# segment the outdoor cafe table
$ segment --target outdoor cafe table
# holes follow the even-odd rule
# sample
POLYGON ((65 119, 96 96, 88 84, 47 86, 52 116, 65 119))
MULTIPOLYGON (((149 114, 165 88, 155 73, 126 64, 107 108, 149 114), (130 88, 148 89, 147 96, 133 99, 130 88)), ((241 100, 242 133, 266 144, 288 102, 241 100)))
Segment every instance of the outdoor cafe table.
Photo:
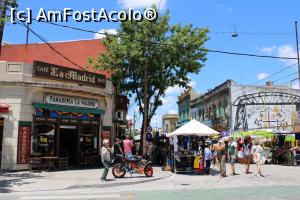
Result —
POLYGON ((51 169, 56 169, 56 165, 59 160, 59 157, 53 156, 48 156, 44 157, 41 157, 42 167, 43 168, 47 170, 48 172, 51 169))

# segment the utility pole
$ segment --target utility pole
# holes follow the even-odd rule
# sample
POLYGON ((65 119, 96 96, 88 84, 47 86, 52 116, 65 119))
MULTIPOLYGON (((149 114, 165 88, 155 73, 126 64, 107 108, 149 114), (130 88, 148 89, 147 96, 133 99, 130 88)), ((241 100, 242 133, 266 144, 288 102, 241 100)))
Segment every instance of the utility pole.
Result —
POLYGON ((0 21, 1 19, 0 24, 0 56, 1 54, 2 46, 2 42, 4 30, 5 20, 6 12, 7 4, 7 0, 2 0, 1 2, 1 6, 0 21))
POLYGON ((27 23, 26 37, 26 47, 28 45, 29 39, 29 23, 27 23))
POLYGON ((297 55, 298 70, 299 85, 299 90, 300 88, 300 70, 299 55, 299 51, 298 38, 297 23, 297 21, 295 21, 295 25, 296 37, 296 41, 297 55))

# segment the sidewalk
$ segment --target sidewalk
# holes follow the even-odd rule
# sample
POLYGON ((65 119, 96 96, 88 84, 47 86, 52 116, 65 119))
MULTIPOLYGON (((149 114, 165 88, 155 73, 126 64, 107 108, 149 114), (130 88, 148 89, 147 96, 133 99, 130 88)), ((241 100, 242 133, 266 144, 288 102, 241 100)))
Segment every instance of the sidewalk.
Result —
POLYGON ((103 182, 100 181, 100 177, 102 173, 103 169, 70 170, 63 171, 45 172, 46 171, 30 173, 28 171, 18 172, 0 172, 0 192, 24 192, 57 190, 70 189, 84 188, 97 187, 106 187, 126 185, 135 184, 154 181, 169 177, 171 176, 171 172, 166 171, 162 171, 160 167, 154 167, 154 176, 149 178, 143 175, 137 174, 133 174, 131 179, 131 174, 126 174, 124 178, 116 179, 113 176, 110 169, 108 176, 109 181, 103 182))

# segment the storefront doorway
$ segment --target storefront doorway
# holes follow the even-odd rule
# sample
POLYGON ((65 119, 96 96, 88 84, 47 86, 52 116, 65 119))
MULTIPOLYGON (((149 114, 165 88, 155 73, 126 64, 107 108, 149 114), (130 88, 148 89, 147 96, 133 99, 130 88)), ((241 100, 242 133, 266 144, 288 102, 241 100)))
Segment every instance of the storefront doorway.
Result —
POLYGON ((0 118, 0 170, 1 168, 2 153, 2 149, 3 137, 3 132, 4 122, 4 118, 0 118))
POLYGON ((60 156, 64 157, 68 157, 68 162, 69 166, 76 166, 78 163, 77 159, 78 157, 78 131, 77 126, 71 125, 60 125, 60 131, 59 129, 60 137, 59 141, 60 145, 60 156))

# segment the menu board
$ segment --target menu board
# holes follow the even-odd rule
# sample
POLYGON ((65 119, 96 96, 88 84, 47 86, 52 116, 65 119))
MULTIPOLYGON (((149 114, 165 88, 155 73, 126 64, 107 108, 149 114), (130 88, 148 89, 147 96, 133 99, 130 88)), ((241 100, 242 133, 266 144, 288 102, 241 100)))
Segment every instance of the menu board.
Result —
POLYGON ((20 123, 19 127, 18 142, 18 149, 17 164, 29 164, 30 149, 31 137, 31 126, 29 125, 21 125, 20 123))

